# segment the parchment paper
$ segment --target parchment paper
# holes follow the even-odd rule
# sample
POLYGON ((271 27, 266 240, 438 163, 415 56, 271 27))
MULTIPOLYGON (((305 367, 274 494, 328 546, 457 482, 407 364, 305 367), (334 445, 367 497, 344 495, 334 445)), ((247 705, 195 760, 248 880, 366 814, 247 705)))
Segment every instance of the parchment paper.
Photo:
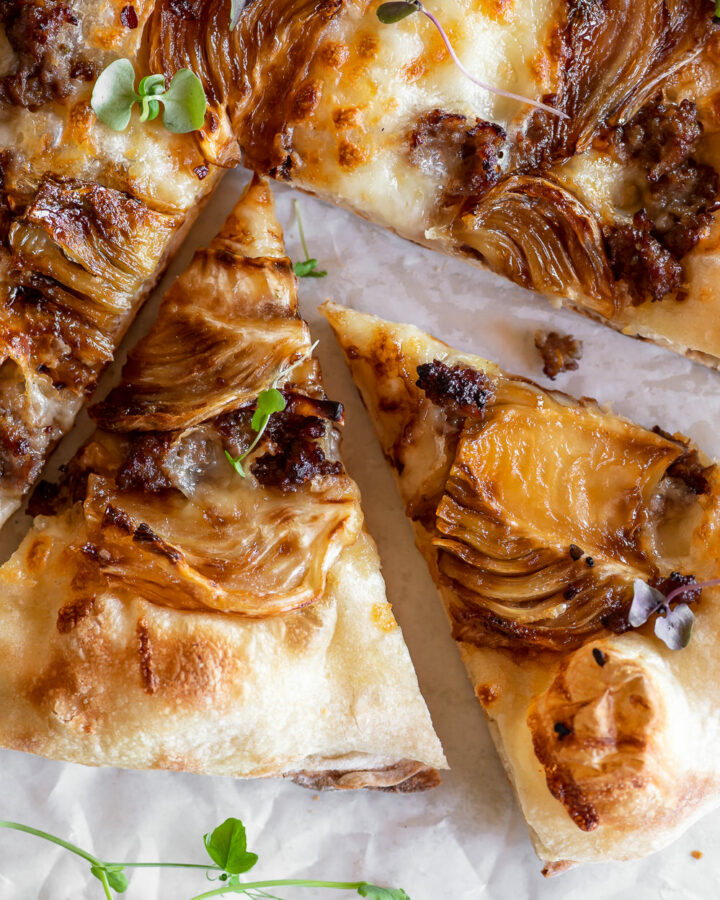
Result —
MULTIPOLYGON (((705 819, 669 849, 641 862, 584 867, 545 881, 448 629, 436 592, 416 549, 389 472, 333 337, 315 309, 326 298, 397 320, 412 322, 456 346, 490 357, 509 370, 546 383, 533 342, 535 329, 552 327, 581 337, 585 352, 578 371, 560 376, 554 385, 571 393, 611 401, 616 411, 644 424, 684 431, 712 454, 720 455, 715 423, 720 422, 720 375, 651 345, 631 340, 573 314, 553 310, 544 299, 466 265, 411 245, 343 212, 302 196, 301 207, 311 254, 328 270, 328 278, 301 280, 301 306, 316 339, 329 395, 347 405, 344 454, 349 471, 361 487, 368 526, 379 546, 388 590, 418 673, 419 681, 452 768, 441 787, 424 795, 396 796, 379 793, 314 794, 287 782, 246 782, 173 773, 94 770, 0 750, 0 816, 53 831, 109 860, 205 861, 201 835, 232 814, 246 821, 250 848, 260 854, 257 877, 307 877, 366 880, 405 888, 413 900, 506 900, 715 898, 720 884, 720 812, 705 819), (693 850, 704 851, 701 861, 690 857, 693 850)), ((0 830, 0 899, 77 900, 102 897, 102 889, 79 859, 28 836, 0 830)), ((210 239, 229 212, 248 176, 241 171, 228 174, 125 342, 119 361, 153 321, 160 295, 187 263, 194 248, 210 239)), ((147 869, 133 874, 126 897, 143 900, 183 900, 210 887, 202 876, 182 872, 162 876, 147 869)), ((279 186, 275 194, 291 257, 302 258, 292 204, 295 193, 279 186)), ((68 457, 92 429, 83 414, 80 427, 57 451, 49 470, 68 457)), ((19 513, 5 532, 0 557, 9 555, 30 522, 19 513)), ((280 896, 308 900, 347 896, 333 891, 286 889, 280 896)), ((98 389, 102 397, 119 376, 117 363, 98 389)))

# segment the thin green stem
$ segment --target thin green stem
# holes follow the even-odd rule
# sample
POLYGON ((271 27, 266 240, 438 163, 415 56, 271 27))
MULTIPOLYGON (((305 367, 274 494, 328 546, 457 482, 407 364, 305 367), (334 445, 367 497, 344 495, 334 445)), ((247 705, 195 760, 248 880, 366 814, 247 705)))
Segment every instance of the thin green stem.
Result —
POLYGON ((24 832, 41 838, 58 845, 91 863, 92 865, 101 866, 105 864, 99 859, 76 845, 41 830, 10 821, 0 821, 0 827, 24 832))
POLYGON ((106 873, 103 869, 102 871, 101 869, 99 879, 102 883, 107 900, 113 900, 113 899, 106 873))
POLYGON ((294 203, 294 208, 302 246, 305 254, 305 260, 309 259, 309 253, 305 238, 300 209, 299 201, 295 198, 294 203))
POLYGON ((180 863, 145 862, 107 862, 102 864, 109 868, 119 867, 128 868, 175 868, 198 869, 210 871, 224 872, 219 866, 211 865, 180 863))
POLYGON ((316 887, 341 890, 357 890, 366 882, 341 882, 319 881, 299 879, 286 879, 284 880, 277 880, 241 883, 236 885, 229 885, 203 893, 190 899, 193 900, 203 900, 229 893, 242 893, 250 890, 268 887, 300 886, 305 887, 316 887))

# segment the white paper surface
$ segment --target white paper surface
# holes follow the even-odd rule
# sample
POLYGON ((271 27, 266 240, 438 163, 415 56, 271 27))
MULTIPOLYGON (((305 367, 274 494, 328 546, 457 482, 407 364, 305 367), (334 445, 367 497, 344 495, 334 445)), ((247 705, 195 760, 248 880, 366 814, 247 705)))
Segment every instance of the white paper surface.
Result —
MULTIPOLYGON (((720 455, 715 423, 720 422, 720 375, 660 349, 622 336, 571 313, 554 311, 543 299, 470 266, 411 245, 348 214, 302 196, 301 207, 310 251, 328 271, 328 278, 301 280, 301 308, 317 339, 328 395, 346 404, 344 455, 348 470, 361 486, 368 528, 378 542, 389 595, 416 667, 421 687, 452 768, 438 790, 404 797, 378 793, 313 793, 286 782, 246 782, 174 773, 94 770, 0 750, 0 816, 52 831, 111 861, 206 861, 201 836, 231 814, 245 820, 250 849, 260 854, 257 877, 355 879, 403 887, 414 900, 507 900, 715 898, 720 884, 720 813, 707 817, 670 848, 644 861, 584 867, 545 881, 448 629, 438 596, 416 549, 390 474, 330 330, 315 309, 326 298, 395 320, 411 322, 456 346, 492 358, 508 370, 546 383, 533 342, 535 330, 551 327, 574 334, 585 342, 579 370, 559 376, 556 388, 612 402, 616 411, 644 424, 686 433, 711 454, 720 455), (692 850, 704 851, 701 861, 691 858, 692 850)), ((0 830, 0 899, 5 900, 81 900, 102 897, 102 889, 81 860, 29 836, 0 830)), ((157 293, 145 307, 119 354, 119 363, 153 320, 160 294, 187 263, 194 248, 209 240, 233 205, 248 175, 230 172, 191 233, 157 293)), ((127 897, 137 900, 184 900, 211 887, 201 875, 144 870, 132 875, 127 897)), ((296 193, 278 186, 275 194, 291 257, 303 258, 291 205, 296 193)), ((18 513, 0 544, 0 558, 4 559, 27 528, 30 519, 18 513)), ((55 454, 50 472, 92 431, 83 413, 82 426, 55 454)), ((345 897, 343 892, 291 889, 279 892, 286 900, 345 897)), ((100 398, 118 378, 117 363, 98 389, 100 398)))

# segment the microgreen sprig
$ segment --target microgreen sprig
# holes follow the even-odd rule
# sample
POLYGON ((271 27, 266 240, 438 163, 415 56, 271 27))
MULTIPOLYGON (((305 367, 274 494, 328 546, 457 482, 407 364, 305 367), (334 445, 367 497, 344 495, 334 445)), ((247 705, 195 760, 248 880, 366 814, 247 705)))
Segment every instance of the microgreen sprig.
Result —
POLYGON ((156 74, 143 77, 135 91, 135 72, 130 59, 117 59, 106 67, 96 80, 91 97, 91 105, 98 118, 112 130, 122 131, 128 126, 134 104, 140 104, 140 122, 152 121, 158 116, 162 105, 163 109, 163 123, 166 129, 173 133, 186 133, 200 129, 203 125, 207 104, 205 93, 200 79, 189 69, 179 69, 166 90, 164 75, 156 74))
POLYGON ((414 13, 420 12, 429 19, 438 31, 453 61, 460 71, 472 82, 485 90, 523 103, 565 119, 569 118, 564 112, 548 105, 530 98, 500 89, 473 76, 458 57, 444 28, 436 16, 424 7, 420 0, 393 0, 380 5, 376 12, 378 19, 384 24, 394 24, 414 13))
POLYGON ((295 274, 299 277, 307 277, 322 278, 327 276, 327 270, 317 270, 318 260, 314 258, 310 258, 303 227, 300 211, 300 206, 298 200, 294 199, 294 206, 295 214, 302 246, 305 254, 305 260, 296 262, 293 267, 295 274))
POLYGON ((11 821, 0 821, 0 827, 26 833, 58 845, 89 863, 91 874, 101 882, 106 900, 113 900, 113 892, 124 893, 129 886, 125 870, 135 868, 150 868, 203 870, 208 877, 224 882, 221 887, 196 895, 190 900, 197 900, 229 894, 241 894, 253 898, 269 897, 264 888, 290 886, 323 888, 356 891, 359 896, 376 900, 411 900, 403 890, 379 887, 366 882, 339 882, 302 879, 287 879, 241 882, 239 876, 254 867, 258 860, 257 854, 248 851, 245 827, 240 819, 229 818, 210 833, 204 835, 204 846, 213 864, 145 862, 137 863, 106 862, 76 845, 42 830, 11 821))
POLYGON ((247 0, 231 0, 230 19, 230 31, 234 30, 238 23, 243 9, 247 4, 247 0))
POLYGON ((690 641, 694 620, 694 614, 687 603, 678 603, 672 608, 669 604, 684 594, 697 594, 704 588, 720 585, 720 578, 702 582, 690 582, 681 584, 666 595, 639 579, 635 579, 633 587, 633 599, 628 615, 628 621, 632 628, 641 627, 655 614, 654 631, 657 637, 664 642, 669 649, 676 650, 684 648, 690 641))
POLYGON ((271 387, 260 392, 257 397, 256 408, 251 421, 251 427, 256 432, 256 436, 248 448, 239 457, 234 457, 225 449, 226 457, 237 473, 243 477, 247 475, 242 463, 252 452, 260 441, 268 425, 270 418, 274 413, 283 411, 286 407, 285 396, 276 388, 280 381, 288 376, 291 371, 311 356, 319 341, 315 341, 304 356, 289 366, 281 370, 276 376, 271 387))

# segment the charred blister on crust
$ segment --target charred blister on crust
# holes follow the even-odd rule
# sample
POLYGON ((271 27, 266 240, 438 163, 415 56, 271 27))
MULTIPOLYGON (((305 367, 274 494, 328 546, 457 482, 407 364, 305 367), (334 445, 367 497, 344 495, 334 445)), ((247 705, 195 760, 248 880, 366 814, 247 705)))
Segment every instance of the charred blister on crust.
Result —
POLYGON ((656 763, 658 741, 665 713, 655 683, 640 662, 624 657, 617 652, 606 654, 597 646, 576 651, 561 664, 549 686, 531 703, 528 718, 535 754, 543 767, 549 790, 562 804, 579 829, 590 832, 602 825, 625 825, 630 809, 634 820, 641 809, 648 818, 658 813, 657 801, 663 790, 666 776, 656 763))
POLYGON ((147 623, 144 619, 140 619, 137 624, 136 632, 138 645, 137 649, 138 653, 141 678, 144 690, 151 695, 157 691, 158 687, 158 678, 154 670, 153 663, 153 650, 149 631, 147 623))
POLYGON ((68 634, 75 629, 80 621, 93 613, 96 602, 96 597, 91 595, 78 598, 60 608, 58 612, 57 620, 56 624, 58 632, 62 634, 68 634))

